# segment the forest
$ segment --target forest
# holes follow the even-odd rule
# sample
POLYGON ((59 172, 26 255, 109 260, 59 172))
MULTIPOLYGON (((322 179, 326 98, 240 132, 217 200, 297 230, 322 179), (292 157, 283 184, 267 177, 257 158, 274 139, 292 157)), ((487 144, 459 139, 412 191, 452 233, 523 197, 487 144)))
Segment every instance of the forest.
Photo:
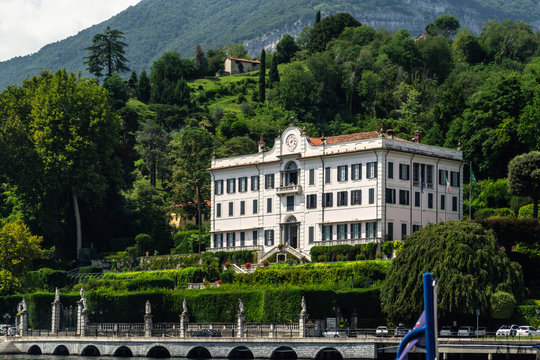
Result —
MULTIPOLYGON (((149 73, 132 71, 127 82, 116 73, 90 80, 63 70, 47 72, 0 92, 0 175, 1 179, 0 214, 5 224, 19 224, 42 239, 41 248, 47 249, 39 261, 43 267, 73 266, 73 260, 130 250, 133 255, 198 252, 196 225, 179 228, 170 225, 171 214, 194 217, 199 204, 208 213, 210 175, 206 171, 213 156, 221 157, 256 152, 256 142, 263 133, 267 146, 292 121, 314 137, 393 128, 398 136, 409 140, 415 130, 423 130, 425 143, 462 149, 465 158, 473 164, 475 181, 464 188, 472 193, 472 202, 466 201, 464 213, 483 218, 494 214, 512 217, 532 215, 532 197, 508 195, 507 165, 514 156, 540 149, 540 34, 523 21, 488 21, 476 36, 447 14, 426 25, 426 33, 413 39, 406 30, 391 32, 366 26, 345 12, 321 18, 319 13, 313 26, 304 28, 298 39, 285 34, 274 52, 260 52, 263 71, 222 77, 224 57, 250 58, 246 48, 233 42, 219 49, 206 49, 194 44, 194 58, 185 58, 174 50, 157 55, 149 73)), ((203 228, 203 249, 209 240, 208 229, 203 228)))

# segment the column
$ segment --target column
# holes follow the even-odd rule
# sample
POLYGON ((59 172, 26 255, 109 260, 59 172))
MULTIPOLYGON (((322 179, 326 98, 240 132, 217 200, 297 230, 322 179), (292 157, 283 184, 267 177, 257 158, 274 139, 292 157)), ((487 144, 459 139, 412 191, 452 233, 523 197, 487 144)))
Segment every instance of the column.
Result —
POLYGON ((306 304, 304 296, 303 295, 301 303, 302 309, 299 315, 299 337, 304 339, 305 335, 305 324, 308 317, 307 309, 306 308, 306 304))
POLYGON ((145 307, 144 323, 145 333, 145 337, 151 337, 152 335, 152 331, 153 325, 152 321, 151 308, 151 304, 149 300, 147 300, 145 307))
POLYGON ((185 338, 187 334, 187 324, 189 321, 189 314, 188 312, 186 300, 184 298, 183 303, 183 311, 180 316, 180 334, 179 334, 181 338, 185 338))
POLYGON ((77 302, 77 326, 76 331, 77 335, 84 336, 86 335, 86 326, 88 321, 88 317, 87 310, 85 304, 85 300, 81 300, 77 302))
POLYGON ((245 316, 243 303, 241 299, 239 301, 239 311, 237 317, 237 332, 236 337, 240 338, 244 337, 244 328, 245 316))
POLYGON ((56 288, 54 301, 52 303, 52 314, 51 331, 53 334, 58 333, 59 329, 60 329, 61 309, 61 304, 59 294, 59 290, 60 289, 56 288))
POLYGON ((20 314, 20 335, 23 336, 27 336, 28 334, 28 314, 26 309, 24 309, 20 314))

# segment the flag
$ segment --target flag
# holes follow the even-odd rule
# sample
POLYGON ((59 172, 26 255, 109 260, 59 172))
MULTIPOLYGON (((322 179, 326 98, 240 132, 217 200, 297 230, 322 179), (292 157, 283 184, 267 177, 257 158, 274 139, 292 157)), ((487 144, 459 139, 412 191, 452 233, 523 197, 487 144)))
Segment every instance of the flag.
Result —
POLYGON ((451 192, 450 189, 450 183, 449 181, 447 172, 445 172, 446 188, 447 193, 451 194, 449 193, 451 192))
POLYGON ((477 181, 473 172, 472 168, 472 166, 470 170, 471 180, 474 185, 478 184, 477 183, 477 181))
MULTIPOLYGON (((402 360, 407 359, 407 355, 410 350, 415 346, 419 346, 420 347, 425 348, 425 334, 421 336, 416 338, 415 338, 408 343, 405 349, 401 355, 400 354, 399 360, 402 360)), ((416 323, 414 327, 415 328, 417 328, 425 325, 425 311, 424 311, 416 323)))

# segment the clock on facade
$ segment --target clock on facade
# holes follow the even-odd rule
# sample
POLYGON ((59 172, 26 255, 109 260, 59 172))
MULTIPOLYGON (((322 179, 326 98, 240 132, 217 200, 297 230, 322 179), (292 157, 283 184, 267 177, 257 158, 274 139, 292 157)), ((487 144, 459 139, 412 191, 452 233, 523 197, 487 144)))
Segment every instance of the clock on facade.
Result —
POLYGON ((293 151, 296 148, 297 144, 297 139, 295 135, 293 134, 291 134, 287 136, 286 141, 286 145, 289 150, 289 151, 293 151))

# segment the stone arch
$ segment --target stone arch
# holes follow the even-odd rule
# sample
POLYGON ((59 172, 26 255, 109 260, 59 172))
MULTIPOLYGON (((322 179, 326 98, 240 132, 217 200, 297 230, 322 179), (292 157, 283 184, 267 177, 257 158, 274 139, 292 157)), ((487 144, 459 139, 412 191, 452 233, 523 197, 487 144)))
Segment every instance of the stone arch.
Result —
POLYGON ((244 346, 240 346, 236 347, 230 351, 227 357, 229 359, 254 359, 253 352, 252 354, 251 350, 244 346))
POLYGON ((69 352, 69 351, 66 346, 62 345, 60 345, 56 347, 53 352, 53 355, 60 355, 65 356, 70 355, 69 352))
POLYGON ((26 353, 29 355, 42 355, 42 351, 40 347, 37 345, 32 345, 28 350, 26 353))
POLYGON ((117 348, 114 353, 113 356, 116 357, 133 357, 133 354, 131 350, 126 346, 122 346, 118 348, 117 348))
POLYGON ((191 359, 207 359, 212 358, 211 354, 210 354, 209 350, 204 347, 199 346, 193 348, 187 353, 186 358, 191 359))
POLYGON ((88 345, 82 350, 81 355, 84 356, 101 356, 101 354, 99 350, 96 346, 92 345, 88 345))
POLYGON ((289 161, 286 165, 285 170, 288 171, 294 171, 298 169, 298 168, 297 164, 293 161, 289 161))
POLYGON ((328 347, 330 348, 324 348, 319 351, 315 356, 315 360, 343 360, 343 356, 342 355, 337 349, 328 347))
POLYGON ((171 356, 170 352, 165 347, 161 346, 155 346, 150 349, 146 355, 146 357, 153 358, 170 358, 171 356))
POLYGON ((294 360, 298 359, 298 357, 296 353, 292 348, 285 346, 281 346, 273 351, 270 357, 270 359, 279 360, 294 360))

